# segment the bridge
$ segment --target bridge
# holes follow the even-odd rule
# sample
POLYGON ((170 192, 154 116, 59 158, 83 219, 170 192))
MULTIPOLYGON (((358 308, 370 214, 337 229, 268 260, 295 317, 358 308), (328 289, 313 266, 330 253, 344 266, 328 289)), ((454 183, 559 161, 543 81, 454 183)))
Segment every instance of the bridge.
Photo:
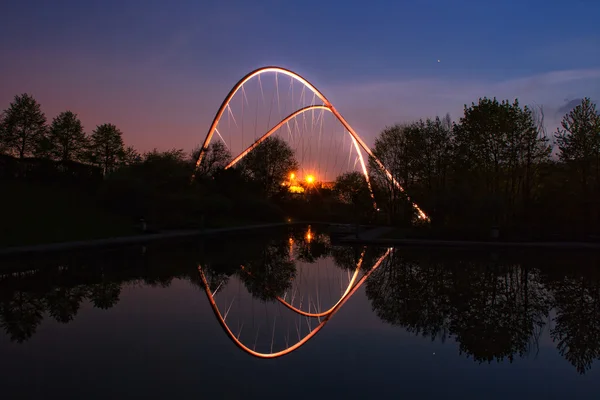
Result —
MULTIPOLYGON (((297 177, 311 183, 316 179, 323 181, 333 181, 340 173, 357 170, 363 174, 373 197, 373 191, 365 158, 373 160, 375 167, 380 169, 391 183, 404 193, 404 189, 325 95, 306 79, 291 70, 274 66, 267 66, 252 71, 238 81, 224 99, 211 124, 196 161, 195 176, 214 139, 222 142, 232 155, 232 159, 225 168, 232 168, 268 138, 275 135, 285 140, 293 150, 300 163, 300 170, 297 177)), ((420 207, 407 196, 416 212, 418 219, 428 221, 429 217, 420 207)), ((296 178, 296 172, 291 177, 296 178)))

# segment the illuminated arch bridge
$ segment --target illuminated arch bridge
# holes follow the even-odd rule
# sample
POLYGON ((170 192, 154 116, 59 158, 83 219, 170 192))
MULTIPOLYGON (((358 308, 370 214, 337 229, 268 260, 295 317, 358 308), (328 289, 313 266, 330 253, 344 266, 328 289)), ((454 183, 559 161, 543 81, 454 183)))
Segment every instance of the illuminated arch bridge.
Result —
MULTIPOLYGON (((276 135, 285 140, 294 151, 301 169, 294 175, 301 179, 305 177, 310 182, 315 176, 322 181, 333 181, 340 173, 357 170, 363 173, 371 190, 371 185, 365 158, 371 157, 388 178, 399 190, 404 191, 402 187, 333 105, 317 88, 299 74, 280 67, 270 66, 257 69, 247 74, 235 84, 220 106, 204 140, 196 164, 195 175, 213 140, 220 140, 234 157, 225 168, 230 168, 239 162, 261 143, 272 135, 276 135)), ((429 219, 419 206, 410 200, 419 219, 425 220, 429 219)))

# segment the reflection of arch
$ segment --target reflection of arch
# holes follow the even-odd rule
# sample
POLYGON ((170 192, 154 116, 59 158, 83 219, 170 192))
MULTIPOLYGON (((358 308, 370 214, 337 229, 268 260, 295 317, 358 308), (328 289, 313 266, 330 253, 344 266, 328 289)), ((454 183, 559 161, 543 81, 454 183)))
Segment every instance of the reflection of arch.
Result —
MULTIPOLYGON (((307 109, 323 108, 329 110, 344 127, 350 135, 360 161, 361 167, 369 188, 372 192, 370 181, 364 159, 360 150, 361 147, 374 161, 377 165, 385 174, 388 179, 403 193, 405 189, 399 184, 366 144, 326 97, 313 85, 300 75, 290 70, 274 66, 269 66, 257 69, 249 73, 237 82, 223 101, 214 118, 203 144, 199 154, 193 176, 195 176, 197 170, 206 152, 222 116, 233 97, 243 86, 247 82, 254 77, 259 76, 263 74, 272 72, 284 74, 299 82, 307 88, 323 102, 323 106, 311 106, 307 109)), ((234 162, 230 163, 229 167, 242 158, 255 147, 260 143, 255 143, 239 155, 235 157, 234 162)), ((306 111, 306 107, 293 113, 277 124, 278 128, 290 119, 306 111)), ((411 202, 413 207, 416 211, 419 219, 429 220, 428 216, 423 212, 417 204, 411 202)), ((278 129, 272 129, 259 140, 262 141, 278 129)), ((407 200, 411 201, 408 195, 407 200)))
POLYGON ((374 265, 351 289, 347 291, 337 304, 333 307, 321 322, 308 334, 298 342, 284 350, 272 353, 262 353, 254 351, 242 343, 229 328, 220 312, 211 292, 209 285, 201 266, 198 267, 202 282, 210 304, 217 319, 224 330, 231 340, 241 349, 249 354, 259 358, 268 359, 280 357, 290 353, 297 349, 306 343, 320 331, 325 325, 337 312, 345 303, 379 266, 390 253, 392 249, 390 247, 377 261, 374 265))
POLYGON ((354 273, 345 291, 340 298, 331 308, 326 311, 315 313, 307 312, 297 308, 287 302, 281 297, 277 297, 277 300, 286 307, 291 310, 301 315, 309 317, 323 317, 327 315, 333 311, 342 301, 351 290, 358 276, 364 258, 365 250, 363 250, 360 257, 358 262, 354 273))
MULTIPOLYGON (((303 316, 316 318, 323 317, 329 314, 342 300, 349 292, 352 288, 357 278, 361 268, 365 253, 366 249, 363 249, 359 259, 354 273, 349 282, 347 287, 345 291, 341 296, 339 300, 331 307, 326 311, 315 313, 307 312, 300 309, 285 301, 285 299, 278 296, 276 298, 279 302, 287 308, 303 316)), ((246 268, 242 264, 241 269, 243 270, 248 274, 252 275, 244 269, 246 268)))

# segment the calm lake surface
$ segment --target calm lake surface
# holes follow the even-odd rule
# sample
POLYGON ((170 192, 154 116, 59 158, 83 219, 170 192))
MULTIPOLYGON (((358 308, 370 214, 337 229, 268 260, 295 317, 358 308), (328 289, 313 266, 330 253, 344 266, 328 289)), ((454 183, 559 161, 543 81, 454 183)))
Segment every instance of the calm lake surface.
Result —
POLYGON ((203 242, 154 245, 109 251, 0 259, 0 398, 28 398, 308 398, 490 398, 600 399, 600 262, 596 252, 501 252, 429 249, 343 247, 332 244, 327 231, 314 227, 216 239, 203 242))

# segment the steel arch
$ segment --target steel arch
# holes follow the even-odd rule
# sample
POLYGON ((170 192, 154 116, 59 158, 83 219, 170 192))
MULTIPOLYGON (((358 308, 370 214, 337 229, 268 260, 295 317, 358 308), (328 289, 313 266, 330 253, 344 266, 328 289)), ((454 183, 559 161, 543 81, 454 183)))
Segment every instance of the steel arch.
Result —
MULTIPOLYGON (((206 152, 222 116, 226 108, 233 97, 244 84, 254 77, 266 73, 272 72, 284 74, 301 83, 316 95, 323 103, 321 107, 329 110, 350 134, 358 154, 360 164, 372 194, 371 185, 363 155, 359 150, 359 146, 371 157, 388 178, 401 192, 405 192, 404 188, 397 181, 379 159, 375 156, 371 150, 328 99, 313 85, 302 76, 290 70, 281 67, 273 66, 265 66, 257 69, 249 73, 237 82, 223 101, 215 116, 204 141, 197 160, 192 178, 193 179, 200 164, 206 152)), ((407 194, 407 199, 409 200, 416 211, 419 219, 428 221, 429 217, 425 214, 417 204, 413 202, 407 194)), ((287 117, 278 124, 279 127, 294 117, 306 111, 306 107, 287 117)), ((236 156, 236 162, 260 143, 255 143, 238 156, 236 156)), ((273 128, 268 133, 262 136, 265 138, 274 132, 273 128)))

